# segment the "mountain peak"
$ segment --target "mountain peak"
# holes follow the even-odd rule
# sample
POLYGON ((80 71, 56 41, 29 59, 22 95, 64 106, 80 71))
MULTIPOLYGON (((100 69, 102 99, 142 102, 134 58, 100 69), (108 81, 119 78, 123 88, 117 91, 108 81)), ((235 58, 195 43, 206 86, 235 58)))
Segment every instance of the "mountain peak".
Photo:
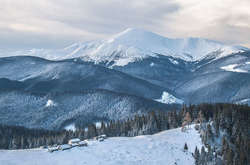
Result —
MULTIPOLYGON (((219 58, 232 53, 237 52, 241 50, 236 47, 224 44, 219 42, 201 38, 195 38, 191 37, 187 38, 183 38, 171 39, 143 29, 133 28, 127 28, 127 29, 119 33, 104 41, 98 49, 92 53, 90 58, 99 55, 107 57, 111 54, 114 59, 114 53, 116 59, 122 58, 124 62, 125 58, 129 59, 126 63, 122 63, 126 65, 128 61, 134 61, 158 54, 169 56, 176 58, 180 58, 187 61, 194 61, 199 60, 204 58, 208 55, 212 54, 216 52, 219 58)), ((107 60, 113 60, 111 58, 107 60)))
POLYGON ((123 31, 108 38, 103 40, 84 42, 83 43, 79 42, 71 45, 63 49, 55 50, 38 50, 26 53, 28 55, 32 55, 54 60, 58 60, 70 58, 76 58, 80 57, 85 61, 90 61, 95 63, 106 62, 108 63, 111 62, 115 65, 123 66, 128 64, 128 63, 144 59, 148 57, 155 57, 159 54, 175 58, 179 58, 186 61, 195 61, 199 60, 216 53, 215 58, 220 58, 227 55, 243 50, 242 47, 227 45, 219 42, 201 38, 168 38, 152 32, 143 29, 137 28, 128 28, 123 31))

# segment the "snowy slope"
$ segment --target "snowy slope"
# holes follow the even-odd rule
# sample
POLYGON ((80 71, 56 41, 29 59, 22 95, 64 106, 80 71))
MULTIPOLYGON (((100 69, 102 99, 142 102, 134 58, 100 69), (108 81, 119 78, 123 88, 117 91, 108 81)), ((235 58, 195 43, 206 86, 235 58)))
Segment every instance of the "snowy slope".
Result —
POLYGON ((174 165, 174 164, 181 165, 187 164, 191 165, 194 164, 194 160, 191 154, 195 149, 195 145, 200 149, 202 144, 198 133, 193 128, 187 132, 181 132, 181 128, 166 131, 153 135, 133 137, 132 138, 122 137, 110 138, 104 141, 105 142, 90 141, 88 147, 74 148, 70 150, 54 152, 55 153, 49 153, 45 150, 40 149, 28 150, 20 150, 12 151, 0 150, 0 164, 9 165, 15 164, 36 165, 74 165, 78 164, 87 165, 136 165, 161 165, 165 164, 174 165), (188 148, 188 152, 184 152, 183 148, 186 141, 188 148))
POLYGON ((243 64, 232 64, 224 66, 221 67, 221 69, 226 71, 233 72, 248 73, 248 70, 241 69, 240 67, 247 65, 249 65, 249 63, 244 63, 246 64, 241 65, 243 64))
POLYGON ((156 101, 167 104, 173 104, 174 103, 178 104, 182 104, 185 102, 183 100, 179 99, 172 95, 167 92, 164 91, 160 99, 156 99, 155 101, 156 101))
POLYGON ((199 60, 211 55, 215 52, 217 52, 216 59, 239 51, 244 48, 238 46, 234 46, 226 45, 222 43, 205 39, 199 38, 189 38, 175 39, 167 38, 151 32, 140 29, 134 29, 130 28, 105 40, 103 40, 86 42, 82 43, 75 43, 63 49, 54 50, 36 49, 20 51, 10 52, 0 52, 0 57, 3 56, 24 55, 37 56, 52 60, 58 60, 72 58, 76 58, 81 57, 85 61, 90 61, 95 63, 99 63, 103 62, 108 63, 112 63, 113 66, 124 66, 132 62, 144 59, 148 57, 155 57, 159 54, 169 56, 176 58, 180 58, 187 61, 194 61, 199 60))

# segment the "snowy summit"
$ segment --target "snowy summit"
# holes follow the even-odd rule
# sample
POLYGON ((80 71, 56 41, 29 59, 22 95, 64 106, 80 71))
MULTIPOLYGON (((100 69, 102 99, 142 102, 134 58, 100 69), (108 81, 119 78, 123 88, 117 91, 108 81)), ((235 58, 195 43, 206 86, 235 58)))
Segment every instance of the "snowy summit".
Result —
POLYGON ((86 61, 94 61, 95 63, 104 62, 114 62, 114 65, 121 66, 127 65, 128 63, 132 62, 146 58, 150 56, 156 56, 159 54, 167 56, 171 56, 175 58, 180 58, 187 61, 194 61, 199 60, 203 58, 212 53, 220 51, 220 56, 227 55, 239 51, 238 47, 230 46, 226 45, 218 42, 200 38, 191 38, 175 39, 167 38, 151 32, 140 29, 129 28, 124 31, 106 40, 83 43, 74 44, 64 49, 69 52, 66 58, 81 57, 86 61))
MULTIPOLYGON (((9 55, 23 55, 38 56, 52 60, 57 60, 73 58, 81 58, 85 61, 89 61, 93 62, 97 64, 101 62, 112 62, 114 66, 124 66, 132 62, 136 61, 141 60, 148 57, 156 57, 158 54, 167 56, 171 56, 175 58, 179 58, 188 61, 196 61, 204 58, 216 52, 217 59, 218 58, 237 52, 241 51, 242 47, 236 46, 232 46, 228 45, 215 41, 199 38, 183 38, 173 39, 161 36, 161 35, 141 29, 129 28, 124 31, 113 36, 107 39, 102 40, 79 43, 75 43, 63 49, 55 50, 36 49, 24 51, 10 52, 6 54, 9 55)), ((5 55, 2 52, 0 56, 5 55)))

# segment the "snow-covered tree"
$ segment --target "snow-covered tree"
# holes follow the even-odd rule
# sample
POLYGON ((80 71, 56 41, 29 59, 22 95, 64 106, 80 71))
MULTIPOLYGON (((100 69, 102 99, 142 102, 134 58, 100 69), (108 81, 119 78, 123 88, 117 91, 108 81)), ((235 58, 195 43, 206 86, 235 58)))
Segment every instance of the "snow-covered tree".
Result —
POLYGON ((190 127, 188 126, 191 124, 192 120, 191 116, 189 112, 186 112, 185 116, 182 123, 182 131, 185 131, 186 130, 186 126, 190 127))

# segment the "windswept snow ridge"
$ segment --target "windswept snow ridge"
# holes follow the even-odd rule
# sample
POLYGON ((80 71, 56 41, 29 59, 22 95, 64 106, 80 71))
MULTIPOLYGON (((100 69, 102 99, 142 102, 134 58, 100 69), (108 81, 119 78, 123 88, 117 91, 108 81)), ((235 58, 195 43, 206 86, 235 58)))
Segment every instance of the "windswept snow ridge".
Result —
POLYGON ((179 99, 172 95, 167 92, 164 91, 161 98, 159 99, 154 100, 156 101, 167 104, 174 104, 172 103, 179 104, 183 104, 184 101, 180 99, 179 99))

